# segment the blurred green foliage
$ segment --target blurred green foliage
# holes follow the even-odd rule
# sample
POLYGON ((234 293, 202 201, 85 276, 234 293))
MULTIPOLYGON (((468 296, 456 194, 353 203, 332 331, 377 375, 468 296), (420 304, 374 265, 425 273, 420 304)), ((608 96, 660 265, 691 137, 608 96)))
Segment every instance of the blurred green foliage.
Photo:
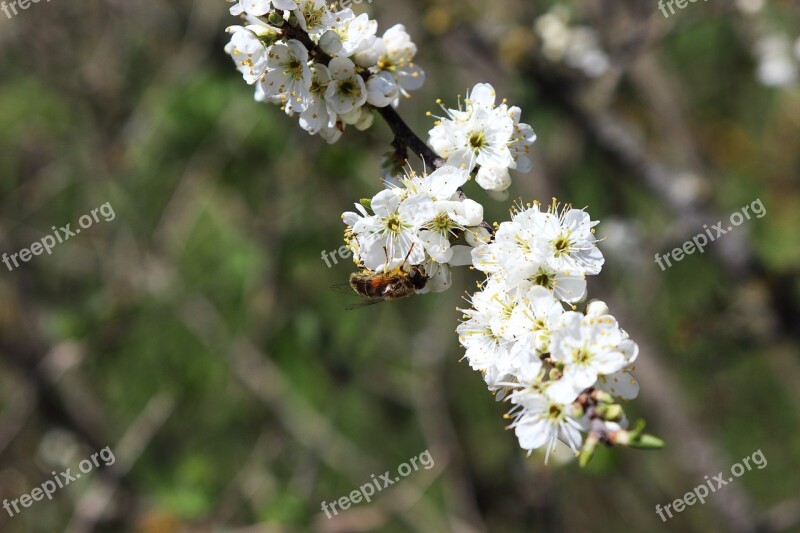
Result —
MULTIPOLYGON (((652 511, 701 483, 673 447, 657 454, 603 449, 584 472, 575 465, 543 469, 540 457, 526 458, 511 432, 503 432, 505 405, 496 402, 461 357, 455 334, 462 294, 480 278, 470 270, 458 271, 453 291, 344 313, 352 299, 328 289, 354 270, 349 260, 327 268, 320 254, 342 246, 341 212, 380 189, 380 157, 391 138, 383 123, 362 134, 351 130, 333 147, 308 136, 278 109, 258 104, 223 53, 226 5, 181 1, 142 5, 111 2, 94 5, 40 4, 12 21, 0 20, 0 239, 3 251, 14 252, 108 200, 118 215, 14 271, 0 274, 0 331, 10 346, 33 344, 45 353, 74 341, 82 358, 55 387, 63 395, 76 390, 113 450, 155 395, 167 394, 175 406, 122 478, 119 500, 96 530, 201 531, 261 524, 264 531, 334 530, 319 508, 429 448, 437 464, 382 492, 373 506, 362 504, 343 514, 343 530, 460 530, 477 515, 489 531, 583 531, 724 531, 718 505, 694 506, 664 525, 652 511), (249 349, 260 366, 241 366, 249 349)), ((612 254, 594 292, 631 308, 636 331, 650 336, 679 388, 681 401, 730 464, 761 448, 770 464, 735 481, 767 524, 772 508, 797 494, 800 443, 797 341, 778 332, 761 283, 730 278, 711 253, 691 256, 662 274, 650 257, 682 243, 674 213, 593 143, 514 66, 465 58, 454 51, 450 34, 482 25, 530 27, 543 5, 454 3, 423 1, 373 5, 382 29, 403 21, 420 46, 418 60, 428 73, 428 86, 399 109, 423 138, 435 96, 449 103, 475 81, 492 81, 519 106, 538 133, 536 174, 518 178, 512 194, 547 202, 551 194, 589 209, 594 219, 622 221, 641 236, 621 254, 612 254)), ((756 83, 744 17, 697 5, 677 16, 676 26, 648 52, 671 79, 673 95, 711 173, 702 177, 708 204, 727 214, 760 197, 769 213, 739 229, 772 276, 786 276, 786 298, 797 300, 800 142, 800 91, 767 89, 756 83)), ((82 435, 39 404, 0 453, 0 498, 17 498, 62 466, 48 463, 41 452, 57 427, 82 435)), ((679 140, 668 138, 640 83, 623 77, 607 107, 632 122, 653 152, 679 166, 687 162, 679 140)), ((10 519, 0 513, 3 532, 63 530, 97 475, 10 519)), ((10 407, 34 383, 8 350, 0 367, 0 428, 12 420, 10 407)), ((631 417, 656 418, 651 427, 672 445, 684 438, 651 408, 655 402, 670 410, 670 397, 626 406, 631 417)), ((795 5, 778 2, 764 19, 791 30, 799 19, 795 5)), ((489 206, 486 219, 503 220, 510 201, 489 206)), ((70 456, 80 460, 95 451, 80 443, 70 456)), ((597 9, 575 1, 591 17, 597 9)))

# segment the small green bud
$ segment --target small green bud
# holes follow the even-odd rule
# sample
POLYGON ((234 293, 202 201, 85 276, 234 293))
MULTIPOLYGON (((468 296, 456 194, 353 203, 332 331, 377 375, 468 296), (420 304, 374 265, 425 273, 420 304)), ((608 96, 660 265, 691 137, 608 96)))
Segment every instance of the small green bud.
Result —
POLYGON ((619 431, 614 434, 613 441, 613 445, 624 446, 640 449, 658 449, 662 448, 666 445, 663 440, 655 436, 643 433, 645 426, 645 422, 640 419, 637 422, 633 430, 627 431, 619 431))
POLYGON ((279 27, 283 26, 284 20, 282 14, 273 11, 269 14, 268 18, 268 22, 272 25, 279 27))
POLYGON ((366 209, 371 210, 371 199, 365 198, 363 198, 359 200, 359 203, 366 208, 366 209))
POLYGON ((638 437, 643 431, 645 429, 646 425, 645 421, 642 419, 638 419, 634 428, 634 429, 630 431, 631 437, 634 438, 638 437))
POLYGON ((615 421, 620 419, 624 413, 622 406, 618 404, 602 404, 597 407, 597 412, 599 416, 605 420, 610 421, 615 421))
POLYGON ((597 437, 593 434, 590 434, 586 439, 580 453, 579 458, 579 465, 584 468, 591 460, 596 449, 599 441, 597 437))
POLYGON ((614 403, 614 399, 612 395, 604 391, 598 390, 594 390, 592 393, 592 398, 599 403, 612 404, 614 403))
POLYGON ((630 447, 640 449, 660 449, 665 446, 665 442, 661 439, 652 435, 648 434, 642 434, 632 441, 629 445, 630 447))

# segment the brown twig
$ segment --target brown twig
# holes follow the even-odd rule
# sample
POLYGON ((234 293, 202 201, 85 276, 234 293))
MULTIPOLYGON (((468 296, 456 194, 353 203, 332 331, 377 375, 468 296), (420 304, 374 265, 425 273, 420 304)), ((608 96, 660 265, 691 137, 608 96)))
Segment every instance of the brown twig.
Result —
MULTIPOLYGON (((395 149, 395 153, 407 160, 408 149, 421 158, 428 167, 435 169, 444 165, 445 161, 434 152, 407 124, 392 106, 379 107, 371 106, 383 118, 392 131, 394 138, 391 144, 395 149)), ((303 29, 285 22, 281 30, 284 37, 298 40, 304 45, 315 62, 327 66, 333 58, 320 49, 319 45, 315 43, 303 29)), ((369 76, 369 71, 363 70, 360 74, 366 80, 369 76)))

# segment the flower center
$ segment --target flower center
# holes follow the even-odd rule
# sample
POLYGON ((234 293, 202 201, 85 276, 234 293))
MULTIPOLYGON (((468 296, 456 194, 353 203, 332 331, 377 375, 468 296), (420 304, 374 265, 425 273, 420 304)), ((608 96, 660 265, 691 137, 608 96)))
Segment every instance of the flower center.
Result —
POLYGON ((312 30, 321 23, 324 11, 325 10, 315 10, 309 5, 306 10, 303 14, 305 19, 308 30, 312 30))
POLYGON ((570 242, 569 235, 562 234, 558 238, 553 241, 553 245, 555 249, 555 256, 559 257, 570 252, 570 242))
POLYGON ((480 150, 488 144, 485 138, 485 133, 482 131, 472 133, 469 139, 469 144, 472 149, 476 151, 480 150))
POLYGON ((549 406, 547 418, 554 420, 558 420, 561 417, 562 413, 561 409, 558 405, 552 404, 549 406))
POLYGON ((302 76, 303 68, 303 63, 294 57, 287 65, 288 70, 295 78, 299 78, 302 76))
POLYGON ((553 289, 553 280, 554 276, 540 268, 539 272, 530 279, 536 285, 542 286, 549 289, 553 289))
POLYGON ((397 70, 397 66, 394 63, 388 56, 383 56, 378 60, 377 67, 379 70, 383 70, 393 72, 397 70))
POLYGON ((312 77, 312 82, 309 90, 313 94, 321 96, 325 93, 327 88, 327 84, 322 84, 317 76, 312 77))
POLYGON ((351 79, 346 79, 338 83, 339 92, 345 96, 351 97, 357 95, 358 91, 358 87, 356 83, 351 79))
POLYGON ((584 346, 574 350, 572 355, 575 362, 579 364, 585 364, 589 362, 591 354, 587 348, 584 346))
POLYGON ((392 214, 387 218, 386 222, 386 226, 389 231, 393 233, 399 233, 402 228, 402 222, 397 214, 392 214))
POLYGON ((448 233, 452 226, 452 222, 447 214, 440 214, 431 222, 430 226, 432 230, 442 234, 448 233))

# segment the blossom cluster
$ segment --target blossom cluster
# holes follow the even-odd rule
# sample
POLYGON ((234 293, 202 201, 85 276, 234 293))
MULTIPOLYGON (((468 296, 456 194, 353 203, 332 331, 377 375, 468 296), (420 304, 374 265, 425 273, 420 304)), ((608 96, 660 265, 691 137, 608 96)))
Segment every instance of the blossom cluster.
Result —
MULTIPOLYGON (((601 301, 588 304, 586 315, 570 309, 586 298, 586 276, 600 273, 604 260, 592 231, 596 224, 585 211, 553 204, 545 209, 537 203, 516 209, 511 220, 500 224, 492 241, 476 247, 472 252, 474 266, 488 275, 481 289, 471 297, 471 308, 464 310, 464 320, 458 328, 459 339, 471 368, 482 373, 489 389, 513 404, 509 416, 521 447, 529 451, 545 446, 547 458, 560 440, 577 453, 583 443, 582 432, 589 431, 589 413, 574 402, 586 390, 600 390, 615 398, 630 399, 638 395, 638 385, 629 371, 638 354, 638 348, 601 301)), ((621 429, 627 423, 620 412, 603 421, 609 432, 621 429)))
POLYGON ((520 122, 521 110, 515 106, 509 107, 504 100, 498 105, 495 89, 488 83, 478 83, 467 95, 464 108, 459 102, 459 109, 447 109, 439 102, 446 116, 439 117, 435 125, 429 132, 429 144, 437 154, 446 160, 447 164, 459 167, 471 172, 477 169, 476 182, 487 191, 501 193, 507 190, 511 183, 509 168, 525 173, 531 170, 532 164, 528 154, 537 137, 530 125, 520 122))
POLYGON ((230 12, 243 18, 246 25, 235 25, 228 28, 231 38, 225 49, 232 58, 247 83, 254 86, 256 101, 278 104, 290 116, 298 115, 300 126, 311 135, 319 134, 330 143, 337 142, 348 124, 362 130, 371 127, 374 116, 370 107, 398 106, 401 96, 409 96, 408 92, 420 88, 424 82, 424 73, 413 61, 418 50, 402 24, 390 28, 381 36, 377 37, 377 23, 364 14, 356 16, 350 8, 334 11, 322 0, 235 0, 230 12))
POLYGON ((400 179, 399 185, 390 185, 371 199, 355 206, 357 211, 344 213, 342 217, 347 227, 347 243, 353 253, 354 262, 373 272, 383 272, 399 267, 420 266, 428 279, 426 286, 416 292, 442 292, 452 284, 451 267, 471 264, 471 249, 488 241, 489 233, 483 226, 483 206, 466 197, 460 189, 469 179, 469 173, 462 168, 446 165, 429 174, 419 175, 412 171, 400 179), (466 244, 455 244, 461 240, 466 244))
MULTIPOLYGON (((413 284, 404 283, 389 300, 419 292, 442 292, 452 285, 452 267, 470 266, 486 274, 486 279, 472 298, 457 332, 471 368, 481 372, 490 390, 513 405, 508 415, 523 450, 545 448, 547 459, 560 441, 587 460, 598 443, 656 448, 664 443, 642 432, 642 424, 630 432, 619 400, 636 397, 639 386, 630 373, 639 350, 602 302, 591 302, 582 314, 575 309, 587 296, 586 276, 598 274, 605 262, 594 235, 594 222, 585 211, 562 206, 520 205, 512 213, 512 219, 493 228, 484 222, 484 206, 466 196, 463 187, 472 179, 492 197, 504 197, 511 183, 510 170, 529 172, 533 166, 528 153, 537 138, 531 126, 521 121, 521 108, 499 101, 492 85, 478 82, 455 109, 438 102, 444 113, 429 131, 428 146, 408 129, 395 112, 381 111, 395 134, 394 151, 388 158, 385 189, 355 205, 355 211, 344 212, 345 240, 361 272, 351 275, 350 288, 368 298, 358 280, 406 279, 397 269, 407 273, 413 284), (420 175, 409 168, 407 155, 412 146, 429 167, 420 175)), ((377 37, 377 23, 364 14, 356 16, 350 9, 335 10, 320 0, 232 0, 231 14, 241 16, 246 24, 227 28, 232 36, 226 48, 247 83, 254 86, 256 100, 279 104, 288 116, 298 115, 301 128, 335 143, 349 124, 363 130, 371 126, 375 109, 398 105, 400 97, 423 85, 424 73, 412 62, 418 50, 401 24, 377 37)), ((537 22, 547 54, 563 53, 572 65, 598 75, 605 60, 591 34, 566 27, 567 20, 556 11, 537 22)))

